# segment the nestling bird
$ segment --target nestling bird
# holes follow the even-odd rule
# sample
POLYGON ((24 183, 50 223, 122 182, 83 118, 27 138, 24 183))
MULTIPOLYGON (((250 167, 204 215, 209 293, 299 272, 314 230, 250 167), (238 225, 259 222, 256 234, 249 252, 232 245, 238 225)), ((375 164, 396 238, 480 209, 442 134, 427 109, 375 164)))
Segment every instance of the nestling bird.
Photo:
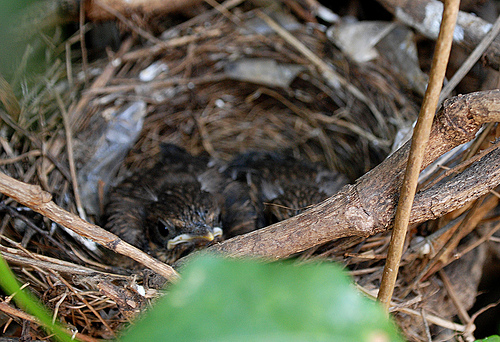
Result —
POLYGON ((166 144, 162 147, 163 159, 154 168, 136 173, 113 189, 110 193, 106 210, 107 218, 106 228, 126 241, 142 249, 167 262, 172 262, 184 254, 198 247, 203 246, 222 238, 221 217, 223 206, 223 199, 215 190, 211 192, 204 190, 204 183, 200 181, 200 175, 208 170, 207 159, 190 155, 187 151, 172 144, 166 144))
POLYGON ((258 228, 257 223, 258 212, 250 198, 247 184, 236 182, 218 170, 219 166, 210 164, 208 158, 193 156, 183 149, 172 144, 163 144, 162 149, 162 160, 151 169, 137 172, 117 186, 110 192, 106 211, 107 221, 105 228, 119 236, 124 240, 166 262, 173 262, 191 251, 227 237, 245 233, 258 228))
POLYGON ((271 152, 247 152, 236 157, 228 164, 219 164, 202 157, 194 157, 183 149, 171 144, 162 145, 163 159, 152 169, 137 172, 110 191, 106 210, 107 218, 106 228, 128 242, 166 262, 173 262, 195 249, 223 239, 246 233, 293 216, 336 193, 348 181, 344 176, 328 170, 319 164, 307 163, 289 156, 271 152))
POLYGON ((246 182, 256 194, 259 199, 264 205, 264 213, 268 225, 292 217, 338 192, 348 181, 346 177, 339 173, 328 170, 322 165, 303 161, 289 155, 272 152, 249 152, 238 156, 228 165, 226 171, 233 179, 246 182))
POLYGON ((247 233, 265 226, 265 221, 263 215, 263 208, 262 204, 256 196, 251 186, 245 182, 234 180, 225 172, 226 164, 218 165, 214 165, 199 177, 206 191, 220 194, 224 198, 224 202, 222 216, 222 224, 224 228, 224 237, 229 238, 247 233))

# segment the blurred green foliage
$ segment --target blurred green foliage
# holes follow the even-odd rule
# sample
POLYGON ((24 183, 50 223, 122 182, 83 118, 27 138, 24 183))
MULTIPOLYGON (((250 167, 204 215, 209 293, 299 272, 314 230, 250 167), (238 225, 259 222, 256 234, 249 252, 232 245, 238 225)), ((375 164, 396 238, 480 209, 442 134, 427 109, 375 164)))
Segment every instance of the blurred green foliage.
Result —
POLYGON ((123 335, 122 341, 257 341, 261 340, 268 341, 402 341, 394 325, 375 302, 364 297, 353 287, 350 280, 337 265, 321 264, 295 265, 284 263, 266 263, 250 260, 232 260, 206 255, 194 260, 182 270, 182 279, 170 288, 167 294, 140 320, 123 335))
POLYGON ((9 295, 13 294, 13 298, 17 305, 26 312, 38 318, 49 333, 53 333, 57 341, 72 341, 71 336, 64 332, 60 326, 52 322, 52 317, 48 312, 29 291, 26 289, 21 290, 19 285, 8 265, 0 254, 0 287, 9 295))
POLYGON ((483 339, 479 340, 475 341, 477 342, 500 342, 500 336, 496 335, 483 339))
MULTIPOLYGON (((44 70, 52 61, 46 58, 52 54, 54 47, 54 34, 59 17, 58 8, 59 1, 55 0, 0 0, 0 72, 6 80, 10 82, 13 78, 28 74, 32 72, 39 72, 44 70)), ((62 37, 59 32, 55 37, 62 37)))
POLYGON ((2 0, 0 3, 0 72, 6 79, 10 79, 16 70, 23 55, 26 48, 27 42, 22 35, 20 35, 18 30, 20 22, 21 13, 30 5, 35 1, 33 0, 2 0))

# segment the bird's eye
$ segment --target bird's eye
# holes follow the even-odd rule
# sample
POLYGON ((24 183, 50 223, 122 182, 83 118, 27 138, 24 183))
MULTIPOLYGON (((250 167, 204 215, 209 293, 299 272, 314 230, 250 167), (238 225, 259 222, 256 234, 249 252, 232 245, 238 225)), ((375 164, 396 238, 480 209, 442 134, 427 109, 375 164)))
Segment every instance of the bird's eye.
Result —
POLYGON ((159 234, 164 237, 169 237, 171 234, 172 236, 172 229, 167 223, 162 220, 158 220, 157 225, 157 229, 159 234))

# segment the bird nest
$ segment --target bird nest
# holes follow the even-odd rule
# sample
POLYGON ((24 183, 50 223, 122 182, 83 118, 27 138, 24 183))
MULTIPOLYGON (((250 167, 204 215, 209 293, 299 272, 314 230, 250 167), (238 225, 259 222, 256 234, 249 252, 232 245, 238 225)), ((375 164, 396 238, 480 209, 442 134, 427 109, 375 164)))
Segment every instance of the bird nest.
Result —
MULTIPOLYGON (((107 189, 120 178, 138 169, 151 167, 158 159, 161 143, 166 142, 181 146, 194 155, 207 154, 214 159, 226 161, 244 151, 288 151, 298 158, 322 163, 354 180, 382 161, 389 153, 397 132, 408 127, 416 117, 420 97, 409 91, 399 75, 382 56, 374 61, 360 64, 352 62, 317 28, 292 20, 289 27, 300 46, 272 26, 269 19, 286 27, 293 15, 282 10, 271 12, 245 5, 220 11, 212 9, 167 28, 150 24, 143 27, 121 27, 124 38, 118 50, 88 62, 79 55, 80 49, 67 50, 67 59, 55 54, 47 72, 35 79, 23 94, 21 115, 8 117, 2 112, 0 168, 3 172, 26 183, 37 184, 52 194, 55 204, 99 224, 107 189), (272 66, 268 70, 283 69, 273 79, 252 75, 256 62, 272 66), (138 129, 121 144, 119 129, 127 131, 130 125, 138 129), (105 171, 96 182, 94 170, 100 165, 105 171), (113 161, 102 161, 116 148, 113 161), (132 113, 124 119, 119 116, 128 110, 132 113), (108 143, 105 155, 99 152, 108 143), (123 125, 113 126, 120 120, 126 121, 123 125), (316 57, 325 64, 315 64, 316 57)), ((162 279, 150 271, 128 273, 125 265, 115 265, 108 253, 87 243, 38 214, 3 196, 1 206, 0 251, 20 281, 27 285, 62 321, 76 329, 81 340, 112 338, 116 331, 159 295, 162 279), (146 295, 138 294, 137 285, 146 287, 146 295)), ((427 333, 441 334, 470 333, 469 319, 460 316, 474 301, 485 254, 485 237, 494 233, 496 218, 491 213, 482 234, 465 238, 458 251, 464 261, 453 263, 443 270, 426 260, 425 239, 407 248, 395 294, 395 298, 407 298, 407 292, 415 293, 411 300, 401 300, 396 308, 396 319, 409 340, 424 340, 427 333), (453 323, 453 318, 457 313, 464 324, 453 323)), ((347 237, 315 247, 295 256, 298 260, 339 261, 363 289, 369 292, 378 288, 390 237, 386 232, 365 238, 347 237)), ((448 217, 411 227, 410 235, 425 237, 443 227, 480 223, 495 206, 490 198, 448 217)), ((2 297, 0 311, 5 331, 15 335, 15 329, 33 319, 15 308, 6 297, 2 297)), ((43 332, 33 323, 29 333, 35 338, 43 338, 43 332)), ((482 135, 484 142, 496 134, 494 127, 482 135)), ((66 45, 79 42, 77 34, 66 45)))

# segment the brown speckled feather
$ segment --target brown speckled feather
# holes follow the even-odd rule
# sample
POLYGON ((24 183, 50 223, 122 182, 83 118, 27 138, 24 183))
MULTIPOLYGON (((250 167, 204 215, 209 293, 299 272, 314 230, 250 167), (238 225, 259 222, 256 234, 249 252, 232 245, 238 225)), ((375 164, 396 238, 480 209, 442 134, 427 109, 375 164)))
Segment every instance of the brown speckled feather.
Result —
POLYGON ((249 232, 264 226, 293 216, 334 194, 348 181, 345 177, 329 170, 318 164, 307 163, 288 156, 269 152, 251 152, 240 155, 227 165, 210 165, 205 158, 192 156, 184 150, 174 145, 168 144, 163 147, 164 160, 151 169, 138 172, 121 183, 110 192, 106 210, 107 216, 106 228, 128 242, 144 250, 165 261, 172 262, 193 249, 207 245, 208 241, 199 237, 210 236, 211 242, 221 227, 225 238, 249 232))
POLYGON ((265 207, 264 212, 269 224, 286 219, 295 215, 333 195, 343 186, 347 183, 347 178, 341 174, 329 170, 319 164, 305 162, 289 156, 271 152, 249 152, 236 157, 229 165, 226 171, 232 178, 246 181, 256 192, 256 196, 263 202, 265 207))

